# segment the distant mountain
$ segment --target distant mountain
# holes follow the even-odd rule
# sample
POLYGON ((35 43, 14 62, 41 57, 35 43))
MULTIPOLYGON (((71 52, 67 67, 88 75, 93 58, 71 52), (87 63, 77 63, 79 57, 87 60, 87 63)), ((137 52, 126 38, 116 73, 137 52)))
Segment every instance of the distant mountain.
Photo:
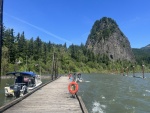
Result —
POLYGON ((135 56, 138 57, 145 57, 143 56, 148 57, 150 56, 150 44, 146 46, 139 49, 135 48, 132 48, 132 50, 135 56))
POLYGON ((133 54, 134 52, 135 57, 141 57, 146 56, 150 56, 150 49, 146 49, 140 48, 142 49, 132 48, 133 54))
POLYGON ((136 60, 139 64, 144 64, 142 63, 146 64, 150 64, 150 44, 146 46, 139 49, 135 48, 132 48, 132 50, 135 56, 136 60))
POLYGON ((150 44, 146 46, 141 48, 142 49, 150 49, 150 44))
POLYGON ((107 55, 110 60, 127 60, 133 62, 135 61, 134 55, 131 48, 129 40, 127 38, 122 32, 119 28, 116 22, 112 19, 107 17, 103 17, 102 19, 96 21, 93 26, 86 42, 86 45, 85 45, 88 49, 93 51, 95 54, 106 55, 107 55))

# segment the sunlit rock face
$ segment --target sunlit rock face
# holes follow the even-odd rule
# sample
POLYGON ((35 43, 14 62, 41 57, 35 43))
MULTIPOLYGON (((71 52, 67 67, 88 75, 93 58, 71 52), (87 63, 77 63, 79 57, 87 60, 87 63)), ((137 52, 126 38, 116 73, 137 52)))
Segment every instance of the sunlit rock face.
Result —
POLYGON ((110 60, 127 60, 133 62, 135 61, 135 58, 131 48, 130 43, 127 37, 123 34, 114 20, 110 18, 104 17, 101 19, 96 21, 93 26, 86 42, 86 47, 90 50, 91 50, 96 54, 105 55, 103 54, 107 55, 110 60))

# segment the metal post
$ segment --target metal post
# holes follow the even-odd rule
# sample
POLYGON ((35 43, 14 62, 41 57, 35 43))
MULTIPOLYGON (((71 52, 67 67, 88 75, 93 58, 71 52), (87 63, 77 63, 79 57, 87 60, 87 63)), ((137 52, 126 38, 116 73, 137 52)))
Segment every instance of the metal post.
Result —
POLYGON ((1 68, 2 54, 2 45, 3 31, 3 0, 0 0, 0 80, 1 78, 1 68))

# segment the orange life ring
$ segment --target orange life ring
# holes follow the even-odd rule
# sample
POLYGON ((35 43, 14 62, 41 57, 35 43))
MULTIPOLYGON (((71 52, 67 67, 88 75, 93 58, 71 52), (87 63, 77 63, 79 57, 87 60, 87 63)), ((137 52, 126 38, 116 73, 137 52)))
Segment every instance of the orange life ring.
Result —
POLYGON ((68 89, 71 94, 73 94, 77 93, 78 89, 78 84, 77 83, 73 81, 74 82, 72 82, 68 85, 68 89))

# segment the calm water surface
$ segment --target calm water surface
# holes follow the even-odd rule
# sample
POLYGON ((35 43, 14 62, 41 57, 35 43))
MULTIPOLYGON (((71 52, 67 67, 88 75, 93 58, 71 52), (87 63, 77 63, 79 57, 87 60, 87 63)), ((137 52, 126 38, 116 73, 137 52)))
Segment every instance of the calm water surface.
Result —
POLYGON ((79 91, 78 93, 82 98, 89 112, 90 113, 150 113, 150 74, 145 74, 146 79, 141 78, 142 76, 142 74, 138 73, 135 75, 138 76, 133 78, 132 75, 126 76, 117 75, 97 74, 82 74, 82 76, 85 82, 79 83, 79 91))

